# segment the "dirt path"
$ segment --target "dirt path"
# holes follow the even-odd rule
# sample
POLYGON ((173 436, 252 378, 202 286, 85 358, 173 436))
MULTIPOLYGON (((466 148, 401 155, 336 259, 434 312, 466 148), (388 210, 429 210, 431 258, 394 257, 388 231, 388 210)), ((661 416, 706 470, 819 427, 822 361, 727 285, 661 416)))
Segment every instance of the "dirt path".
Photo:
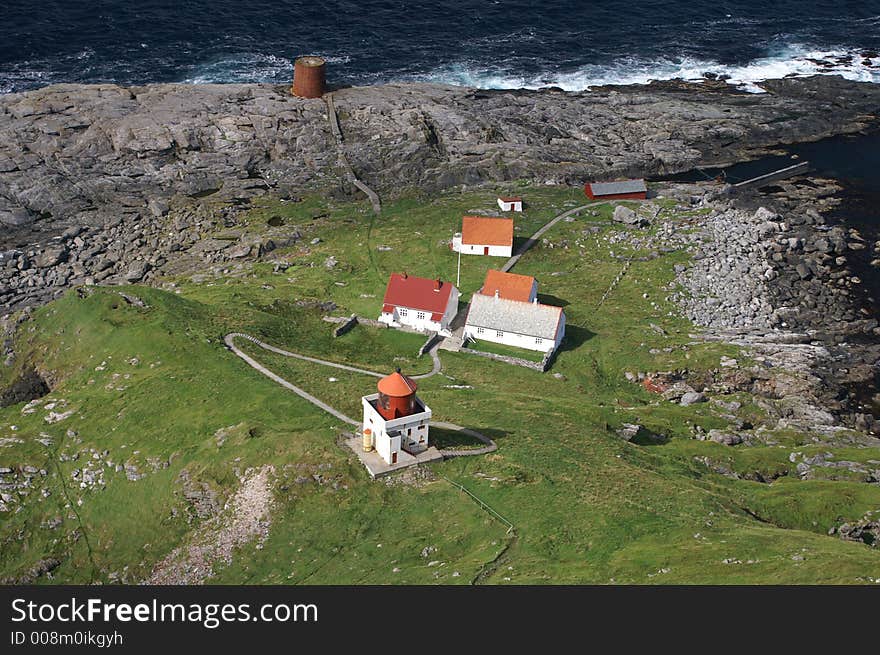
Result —
MULTIPOLYGON (((265 343, 250 335, 234 332, 226 335, 224 341, 228 348, 257 371, 343 422, 360 428, 361 423, 279 376, 239 349, 234 343, 237 338, 245 339, 264 349, 274 353, 330 367, 379 378, 385 377, 383 374, 302 355, 278 348, 265 343)), ((448 430, 461 432, 482 442, 485 446, 474 449, 441 449, 440 451, 444 458, 478 455, 489 453, 497 450, 497 445, 491 438, 476 431, 451 423, 432 420, 432 424, 448 430)), ((432 358, 433 366, 430 372, 412 377, 423 380, 440 372, 442 366, 436 346, 429 351, 432 358)))
POLYGON ((585 209, 591 207, 605 204, 612 201, 596 201, 570 209, 558 215, 545 224, 534 233, 517 251, 504 265, 500 270, 503 272, 509 272, 519 260, 543 235, 560 221, 585 209))
POLYGON ((219 514, 201 525, 192 536, 188 544, 179 546, 155 566, 153 571, 144 583, 159 585, 192 585, 201 584, 214 575, 214 567, 218 564, 230 564, 235 549, 255 540, 267 536, 270 523, 270 512, 273 500, 269 477, 275 470, 270 466, 264 466, 256 470, 250 469, 245 473, 241 485, 219 514))

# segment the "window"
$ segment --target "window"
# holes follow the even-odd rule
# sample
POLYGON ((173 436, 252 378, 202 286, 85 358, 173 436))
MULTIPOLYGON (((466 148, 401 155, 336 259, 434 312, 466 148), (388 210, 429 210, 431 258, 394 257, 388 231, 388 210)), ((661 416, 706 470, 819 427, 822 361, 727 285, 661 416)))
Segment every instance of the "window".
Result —
POLYGON ((418 312, 417 315, 417 319, 420 320, 424 320, 426 317, 426 313, 424 312, 418 312))
POLYGON ((499 330, 500 331, 496 331, 496 337, 499 338, 503 338, 504 334, 504 332, 499 330))
POLYGON ((405 308, 401 308, 403 307, 399 308, 398 309, 399 316, 403 317, 407 316, 408 312, 409 311, 405 308))
POLYGON ((539 345, 543 343, 543 339, 539 337, 536 337, 535 340, 535 344, 537 344, 539 345))
POLYGON ((481 327, 478 327, 477 330, 477 334, 483 334, 485 330, 481 327))

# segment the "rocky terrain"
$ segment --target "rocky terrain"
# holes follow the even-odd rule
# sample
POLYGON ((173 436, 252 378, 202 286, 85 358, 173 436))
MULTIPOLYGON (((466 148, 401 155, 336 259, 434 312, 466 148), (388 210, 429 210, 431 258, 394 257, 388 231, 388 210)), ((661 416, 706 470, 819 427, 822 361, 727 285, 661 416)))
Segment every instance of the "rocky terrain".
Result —
MULTIPOLYGON (((822 212, 835 206, 830 200, 838 187, 830 180, 802 179, 790 182, 783 201, 751 193, 740 196, 725 188, 706 191, 704 186, 673 188, 668 193, 697 202, 708 212, 701 216, 695 231, 659 231, 661 246, 687 247, 692 253, 691 266, 679 266, 675 289, 671 296, 686 317, 706 330, 696 338, 721 341, 743 347, 756 365, 744 366, 731 359, 712 379, 700 380, 694 387, 675 385, 683 376, 666 374, 651 379, 662 390, 679 389, 678 398, 699 389, 725 393, 743 391, 780 402, 765 406, 779 421, 777 426, 815 432, 833 440, 844 426, 875 435, 880 431, 872 412, 880 350, 880 329, 872 311, 875 300, 869 297, 851 263, 852 254, 878 247, 852 228, 827 224, 822 212)), ((714 435, 723 443, 740 443, 753 435, 714 435)))
POLYGON ((8 310, 51 299, 72 284, 146 281, 186 253, 198 260, 216 261, 244 256, 263 245, 206 239, 219 227, 233 223, 235 210, 266 191, 291 200, 303 189, 345 195, 357 193, 339 162, 337 148, 341 148, 356 175, 383 195, 414 187, 425 190, 515 178, 579 183, 586 178, 664 174, 753 157, 780 143, 804 141, 862 129, 880 104, 878 87, 827 76, 766 82, 767 94, 737 93, 723 83, 689 84, 673 82, 643 86, 602 88, 586 93, 475 90, 442 85, 404 84, 341 89, 332 93, 344 140, 337 146, 324 101, 293 98, 284 88, 267 85, 158 85, 138 87, 59 85, 25 93, 0 96, 0 223, 4 224, 0 265, 0 304, 8 310))

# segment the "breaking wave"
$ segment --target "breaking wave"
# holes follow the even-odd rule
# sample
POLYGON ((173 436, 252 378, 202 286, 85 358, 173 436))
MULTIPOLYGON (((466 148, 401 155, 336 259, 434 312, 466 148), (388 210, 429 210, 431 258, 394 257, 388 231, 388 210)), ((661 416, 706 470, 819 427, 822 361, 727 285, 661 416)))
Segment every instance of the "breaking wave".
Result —
POLYGON ((535 89, 551 86, 570 91, 582 91, 596 86, 609 85, 645 84, 651 81, 679 79, 693 81, 716 77, 749 92, 762 93, 759 83, 764 80, 821 74, 835 74, 851 80, 880 83, 880 56, 876 53, 843 48, 827 50, 812 49, 802 45, 791 45, 772 55, 756 59, 744 65, 731 65, 690 57, 644 59, 636 57, 618 59, 608 64, 589 64, 572 71, 554 71, 527 75, 493 66, 482 66, 476 62, 453 63, 424 74, 411 75, 408 79, 488 89, 535 89))
MULTIPOLYGON (((193 72, 182 80, 185 83, 197 84, 216 83, 290 83, 293 75, 293 59, 269 54, 255 53, 245 53, 220 58, 198 65, 193 72)), ((331 56, 323 55, 329 65, 349 63, 349 56, 331 56)))

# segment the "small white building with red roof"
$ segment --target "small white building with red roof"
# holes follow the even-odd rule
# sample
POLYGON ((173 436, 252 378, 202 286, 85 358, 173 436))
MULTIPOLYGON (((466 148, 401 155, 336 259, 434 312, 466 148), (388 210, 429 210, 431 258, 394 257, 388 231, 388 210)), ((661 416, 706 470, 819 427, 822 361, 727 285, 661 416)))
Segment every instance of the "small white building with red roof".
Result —
POLYGON ((452 242, 452 249, 463 254, 468 254, 507 257, 511 257, 514 239, 514 222, 512 218, 476 216, 464 216, 462 222, 462 231, 454 235, 452 242))
POLYGON ((506 197, 498 197, 497 202, 501 210, 507 212, 507 211, 522 212, 523 210, 523 202, 522 198, 517 196, 506 197))
POLYGON ((448 328, 458 312, 459 290, 449 282, 438 279, 423 278, 409 275, 405 273, 391 273, 384 297, 382 310, 378 320, 392 327, 406 327, 425 332, 437 332, 447 336, 451 334, 448 328))

